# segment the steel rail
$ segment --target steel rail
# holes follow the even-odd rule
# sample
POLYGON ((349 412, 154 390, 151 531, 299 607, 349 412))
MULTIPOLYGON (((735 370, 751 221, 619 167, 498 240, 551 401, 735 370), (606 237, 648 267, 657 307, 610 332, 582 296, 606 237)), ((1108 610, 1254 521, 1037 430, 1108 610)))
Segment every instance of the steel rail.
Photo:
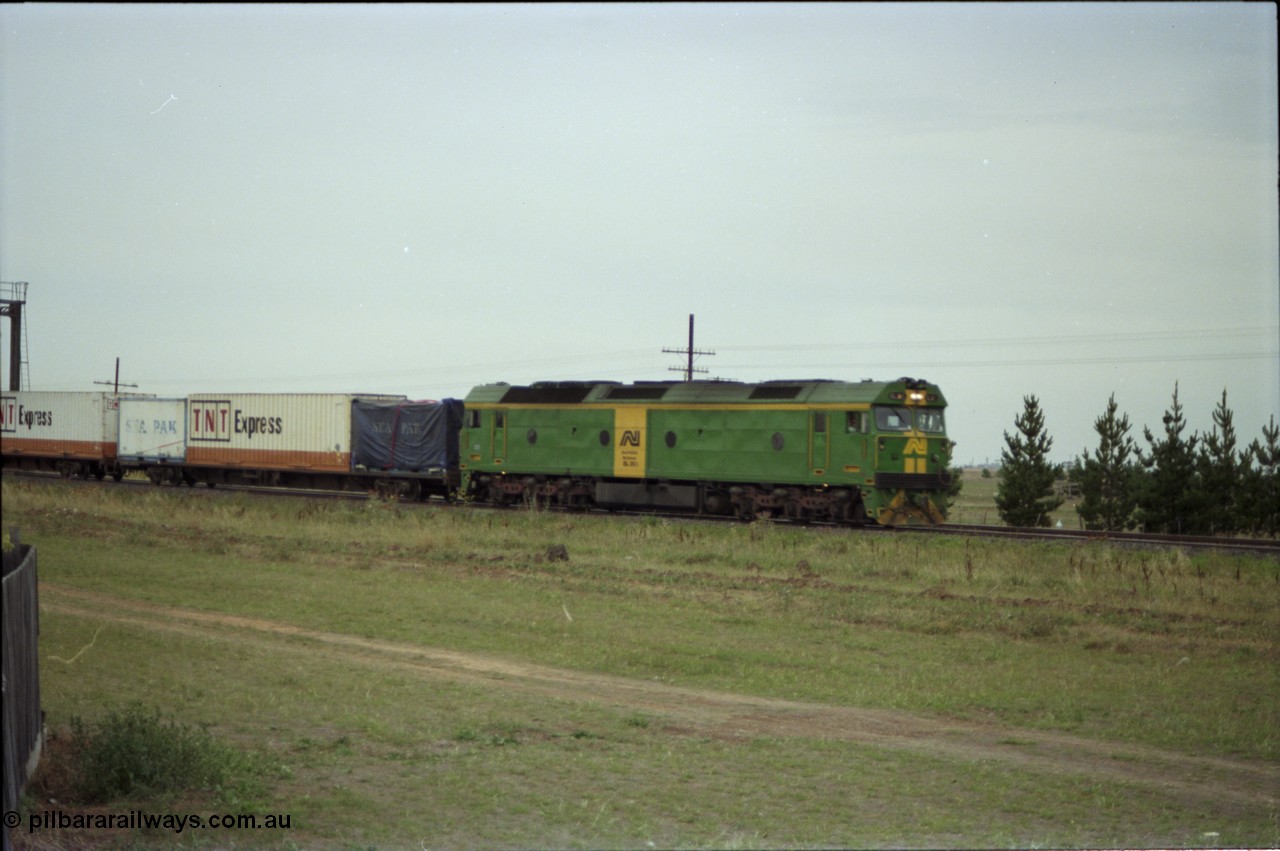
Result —
MULTIPOLYGON (((1098 543, 1147 548, 1178 548, 1190 551, 1214 550, 1280 558, 1280 539, 1210 537, 1131 532, 993 526, 970 524, 945 524, 938 526, 852 527, 828 523, 806 523, 762 516, 760 520, 784 525, 833 531, 846 530, 862 533, 949 535, 1011 540, 1098 543)), ((259 496, 279 496, 337 500, 358 500, 378 497, 361 491, 337 491, 245 485, 220 485, 216 488, 182 488, 162 486, 175 492, 218 494, 244 493, 259 496)), ((689 512, 644 510, 619 506, 564 507, 549 505, 536 510, 628 518, 651 517, 688 522, 744 522, 730 516, 701 515, 689 512)), ((125 479, 121 482, 66 478, 57 473, 5 470, 3 474, 83 485, 158 487, 149 481, 125 479)), ((403 507, 471 507, 497 511, 521 511, 523 504, 504 506, 431 499, 420 501, 401 501, 403 507)))
POLYGON ((900 531, 924 533, 1012 539, 1088 543, 1107 543, 1127 546, 1180 548, 1193 551, 1216 550, 1263 555, 1280 556, 1280 540, 1274 539, 1179 535, 1140 532, 1057 529, 950 524, 934 527, 901 527, 900 531))

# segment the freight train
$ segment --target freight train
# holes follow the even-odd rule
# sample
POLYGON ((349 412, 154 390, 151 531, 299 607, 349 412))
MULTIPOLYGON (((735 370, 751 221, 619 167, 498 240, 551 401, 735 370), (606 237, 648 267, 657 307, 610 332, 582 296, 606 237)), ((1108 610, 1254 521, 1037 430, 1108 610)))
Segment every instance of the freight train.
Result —
POLYGON ((368 394, 198 394, 176 399, 101 392, 18 392, 0 396, 0 454, 5 467, 120 480, 126 473, 143 473, 155 484, 240 484, 370 492, 413 500, 436 496, 496 504, 539 502, 564 506, 662 509, 751 519, 762 516, 857 525, 937 524, 944 521, 952 445, 945 431, 945 399, 936 384, 904 377, 895 381, 639 382, 583 381, 480 385, 461 400, 413 401, 403 396, 368 394))

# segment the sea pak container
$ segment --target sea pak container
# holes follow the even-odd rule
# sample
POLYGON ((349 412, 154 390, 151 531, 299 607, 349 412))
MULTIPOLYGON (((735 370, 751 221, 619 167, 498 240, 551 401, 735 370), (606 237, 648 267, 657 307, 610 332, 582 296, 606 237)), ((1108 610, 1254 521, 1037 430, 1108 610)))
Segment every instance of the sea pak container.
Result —
POLYGON ((158 398, 152 399, 122 398, 119 404, 117 456, 120 464, 127 466, 154 464, 181 464, 185 459, 186 452, 187 400, 182 398, 158 398))
POLYGON ((455 398, 441 401, 388 401, 356 400, 352 406, 353 449, 352 462, 355 470, 417 473, 457 469, 459 452, 458 436, 463 416, 463 403, 455 398))

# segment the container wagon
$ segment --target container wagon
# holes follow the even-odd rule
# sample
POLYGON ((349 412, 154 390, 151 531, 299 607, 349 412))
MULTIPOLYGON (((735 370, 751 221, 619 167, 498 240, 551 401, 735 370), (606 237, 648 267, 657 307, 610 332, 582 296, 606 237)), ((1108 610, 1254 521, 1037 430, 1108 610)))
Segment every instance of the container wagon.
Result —
POLYGON ((117 462, 118 405, 126 397, 103 392, 21 391, 0 395, 0 461, 6 468, 60 473, 65 476, 91 476, 101 479, 109 474, 118 480, 124 473, 117 462))
POLYGON ((192 395, 185 400, 185 452, 178 467, 164 459, 136 457, 154 481, 217 484, 242 484, 336 490, 363 490, 409 498, 451 495, 458 487, 457 436, 462 417, 460 401, 414 402, 402 396, 350 394, 211 394, 192 395))

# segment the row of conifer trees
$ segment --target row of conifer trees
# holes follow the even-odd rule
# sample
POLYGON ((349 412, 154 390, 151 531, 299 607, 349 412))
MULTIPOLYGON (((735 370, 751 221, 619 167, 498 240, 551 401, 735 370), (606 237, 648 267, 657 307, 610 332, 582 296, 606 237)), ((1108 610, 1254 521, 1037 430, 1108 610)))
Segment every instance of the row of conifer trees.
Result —
POLYGON ((1044 415, 1035 396, 1024 397, 1024 411, 1015 420, 1015 433, 1005 432, 1001 480, 995 497, 1001 518, 1012 526, 1048 526, 1050 513, 1063 504, 1054 484, 1064 472, 1083 498, 1076 508, 1086 529, 1129 530, 1195 535, 1276 535, 1280 529, 1280 428, 1273 415, 1259 438, 1241 446, 1236 433, 1225 390, 1213 414, 1213 429, 1207 433, 1189 433, 1175 384, 1171 407, 1164 413, 1162 434, 1143 427, 1144 448, 1133 438, 1129 416, 1120 414, 1113 394, 1094 426, 1100 442, 1069 465, 1054 465, 1046 459, 1053 440, 1045 430, 1044 415))

